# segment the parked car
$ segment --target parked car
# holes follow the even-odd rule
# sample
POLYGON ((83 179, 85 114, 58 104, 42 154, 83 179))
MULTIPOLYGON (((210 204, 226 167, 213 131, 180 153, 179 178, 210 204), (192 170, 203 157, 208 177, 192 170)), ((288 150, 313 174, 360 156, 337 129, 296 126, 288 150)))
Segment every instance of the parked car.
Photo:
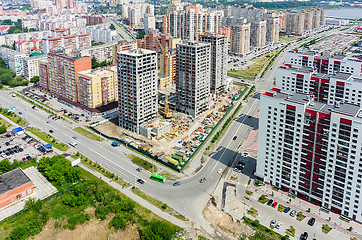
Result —
POLYGON ((278 222, 275 226, 276 229, 278 229, 282 226, 282 222, 278 222))
POLYGON ((142 170, 142 168, 137 168, 136 170, 139 172, 143 171, 142 170))
POLYGON ((234 135, 233 140, 236 140, 237 138, 237 136, 235 136, 234 135))
POLYGON ((308 220, 308 225, 313 226, 315 222, 315 218, 312 218, 308 220))
POLYGON ((274 207, 276 207, 278 203, 276 202, 275 201, 272 205, 272 207, 276 208, 274 207))
POLYGON ((276 224, 276 220, 274 218, 270 223, 270 225, 275 225, 276 224))
POLYGON ((28 155, 29 156, 26 156, 27 161, 28 160, 32 160, 32 157, 28 155))
POLYGON ((293 210, 290 212, 290 216, 294 217, 295 215, 296 217, 296 210, 293 210))
POLYGON ((288 213, 289 212, 291 208, 289 207, 287 207, 284 211, 284 213, 288 213))
POLYGON ((144 184, 145 181, 141 179, 137 179, 137 182, 141 184, 144 184))
POLYGON ((28 158, 24 157, 22 159, 24 162, 28 160, 26 159, 28 158))
POLYGON ((5 142, 5 145, 8 146, 11 144, 9 142, 5 142))
POLYGON ((202 183, 207 179, 204 177, 200 179, 199 182, 202 183))
POLYGON ((181 184, 180 181, 178 181, 174 183, 173 186, 179 186, 181 184))
POLYGON ((53 133, 53 130, 49 130, 49 133, 53 133))
POLYGON ((301 235, 300 240, 307 240, 308 236, 308 234, 309 233, 305 232, 301 235))
POLYGON ((268 199, 267 205, 270 206, 272 205, 273 201, 271 198, 269 201, 268 199))
POLYGON ((217 173, 221 173, 222 171, 221 167, 220 169, 218 169, 217 173))

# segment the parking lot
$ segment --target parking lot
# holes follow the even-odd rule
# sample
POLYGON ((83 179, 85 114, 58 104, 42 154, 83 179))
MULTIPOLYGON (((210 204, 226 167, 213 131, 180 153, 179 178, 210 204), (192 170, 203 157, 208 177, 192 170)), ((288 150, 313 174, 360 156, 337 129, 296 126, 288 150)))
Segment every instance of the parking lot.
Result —
POLYGON ((5 134, 0 138, 0 155, 1 159, 7 159, 12 162, 16 159, 20 161, 27 161, 33 158, 39 158, 48 153, 51 152, 51 148, 49 149, 44 148, 43 144, 39 143, 34 139, 24 134, 21 135, 5 134))

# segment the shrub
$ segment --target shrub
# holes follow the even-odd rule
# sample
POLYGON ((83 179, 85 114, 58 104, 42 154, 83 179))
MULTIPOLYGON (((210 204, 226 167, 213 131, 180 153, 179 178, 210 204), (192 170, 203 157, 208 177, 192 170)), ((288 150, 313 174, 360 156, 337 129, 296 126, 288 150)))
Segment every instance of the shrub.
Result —
POLYGON ((109 224, 110 226, 115 228, 116 229, 125 229, 127 227, 128 223, 126 219, 122 216, 120 214, 116 214, 113 218, 109 224))

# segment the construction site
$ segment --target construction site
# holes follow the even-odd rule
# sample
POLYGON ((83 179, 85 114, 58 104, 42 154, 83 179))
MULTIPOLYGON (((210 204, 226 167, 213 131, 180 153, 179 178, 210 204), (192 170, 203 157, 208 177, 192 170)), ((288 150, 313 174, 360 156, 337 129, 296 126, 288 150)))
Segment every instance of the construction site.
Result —
POLYGON ((162 108, 157 120, 144 126, 140 130, 140 135, 122 128, 118 127, 118 118, 102 123, 94 128, 107 136, 122 140, 128 145, 144 151, 160 159, 165 162, 168 162, 176 166, 182 166, 188 158, 198 147, 208 135, 230 107, 233 100, 237 98, 244 90, 247 87, 239 85, 235 85, 229 93, 222 96, 216 101, 212 101, 208 111, 194 119, 184 114, 173 111, 172 117, 163 115, 162 108))

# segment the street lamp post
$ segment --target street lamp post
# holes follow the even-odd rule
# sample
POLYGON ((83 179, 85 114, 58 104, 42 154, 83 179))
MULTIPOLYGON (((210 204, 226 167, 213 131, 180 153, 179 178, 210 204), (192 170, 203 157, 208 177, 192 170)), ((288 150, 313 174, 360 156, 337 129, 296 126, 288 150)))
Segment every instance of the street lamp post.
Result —
POLYGON ((185 199, 184 210, 184 215, 186 219, 186 207, 187 199, 185 199))

